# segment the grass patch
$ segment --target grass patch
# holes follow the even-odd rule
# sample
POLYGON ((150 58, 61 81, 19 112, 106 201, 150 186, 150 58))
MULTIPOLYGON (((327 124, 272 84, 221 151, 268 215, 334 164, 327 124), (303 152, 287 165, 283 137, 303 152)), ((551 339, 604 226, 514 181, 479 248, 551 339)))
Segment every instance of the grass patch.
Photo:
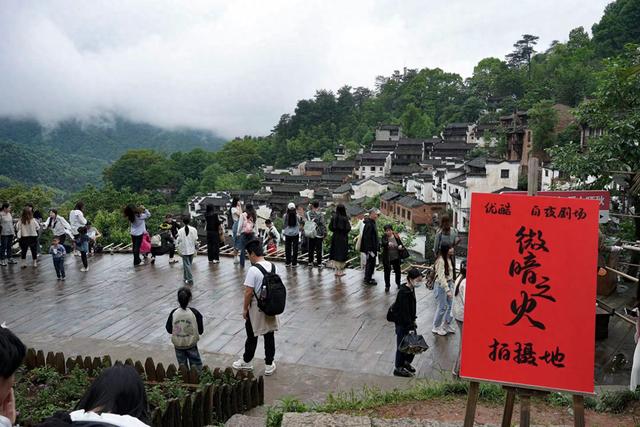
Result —
MULTIPOLYGON (((281 425, 284 413, 291 412, 320 412, 324 413, 347 412, 360 412, 388 405, 416 401, 453 398, 467 395, 469 383, 460 381, 436 382, 432 381, 421 381, 407 389, 384 391, 377 388, 365 387, 359 392, 352 391, 345 393, 329 394, 324 402, 304 403, 292 397, 285 398, 267 409, 266 427, 277 427, 281 425)), ((604 393, 597 398, 589 397, 585 398, 585 407, 599 412, 616 413, 622 412, 633 402, 640 400, 640 392, 618 391, 604 393)), ((495 384, 481 383, 479 397, 480 402, 503 405, 506 393, 502 387, 495 384)), ((561 407, 572 407, 572 398, 569 394, 552 393, 541 399, 548 404, 561 407)))

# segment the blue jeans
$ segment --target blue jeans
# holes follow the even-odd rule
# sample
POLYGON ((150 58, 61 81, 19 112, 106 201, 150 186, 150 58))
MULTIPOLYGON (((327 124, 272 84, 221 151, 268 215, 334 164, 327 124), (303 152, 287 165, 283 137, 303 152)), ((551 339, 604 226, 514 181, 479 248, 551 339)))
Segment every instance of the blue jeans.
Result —
POLYGON ((232 240, 234 249, 239 249, 239 241, 238 228, 238 221, 234 221, 233 225, 232 226, 232 240))
POLYGON ((202 363, 200 355, 198 350, 197 345, 189 349, 175 349, 176 357, 179 365, 184 365, 189 369, 194 366, 199 372, 202 368, 202 363))
POLYGON ((183 277, 186 282, 190 284, 193 284, 192 266, 193 259, 193 255, 182 255, 183 265, 183 277))
POLYGON ((433 323, 433 327, 436 328, 441 326, 443 322, 447 325, 451 323, 452 319, 451 310, 452 298, 448 297, 444 289, 436 281, 435 288, 435 297, 437 305, 436 312, 433 323))
POLYGON ((396 336, 397 346, 395 358, 395 367, 398 368, 404 367, 407 364, 411 364, 413 360, 415 355, 400 352, 399 348, 405 336, 409 334, 410 330, 407 328, 400 325, 396 324, 395 328, 396 332, 396 336))
POLYGON ((12 252, 11 245, 11 244, 13 240, 13 235, 2 235, 4 236, 0 236, 0 260, 11 259, 12 252))
POLYGON ((252 234, 239 233, 241 234, 238 234, 238 243, 239 241, 238 247, 240 258, 239 262, 241 267, 244 267, 246 255, 245 254, 245 248, 248 242, 254 239, 255 236, 252 234))
POLYGON ((64 278, 65 276, 64 263, 64 257, 59 257, 61 258, 53 258, 53 262, 57 277, 60 278, 64 278))

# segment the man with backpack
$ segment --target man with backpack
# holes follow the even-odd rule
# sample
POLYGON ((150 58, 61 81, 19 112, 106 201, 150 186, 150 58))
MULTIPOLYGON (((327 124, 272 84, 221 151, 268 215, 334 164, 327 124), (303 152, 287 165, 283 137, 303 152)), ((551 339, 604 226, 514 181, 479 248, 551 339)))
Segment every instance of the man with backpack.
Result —
POLYGON ((319 203, 317 200, 312 202, 311 208, 307 213, 305 217, 304 229, 304 233, 308 240, 309 267, 322 267, 322 247, 324 238, 326 235, 326 227, 324 215, 319 209, 319 203), (314 264, 314 253, 316 256, 316 261, 314 264))
POLYGON ((276 371, 275 354, 275 339, 274 332, 279 329, 279 323, 277 315, 281 314, 284 310, 286 299, 286 290, 279 275, 275 264, 265 260, 263 246, 261 241, 255 239, 246 243, 246 250, 252 266, 248 270, 244 283, 243 317, 245 321, 245 328, 247 336, 245 343, 245 350, 242 358, 233 363, 234 369, 253 370, 251 362, 254 357, 259 335, 264 337, 265 355, 265 376, 271 375, 276 371))

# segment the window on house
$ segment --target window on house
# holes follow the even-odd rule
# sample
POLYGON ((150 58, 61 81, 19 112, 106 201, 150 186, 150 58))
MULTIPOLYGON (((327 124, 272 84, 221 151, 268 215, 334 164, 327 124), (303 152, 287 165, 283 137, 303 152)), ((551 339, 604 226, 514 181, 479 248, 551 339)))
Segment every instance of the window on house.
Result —
POLYGON ((547 170, 545 170, 545 177, 548 177, 549 175, 549 171, 547 170))
POLYGON ((411 212, 409 211, 407 211, 407 219, 410 220, 411 220, 411 212))
POLYGON ((507 169, 501 169, 501 178, 509 178, 509 170, 507 169))
POLYGON ((398 130, 396 129, 392 130, 390 132, 391 137, 392 136, 398 136, 398 130))
POLYGON ((371 171, 375 171, 375 166, 371 166, 370 169, 371 171))

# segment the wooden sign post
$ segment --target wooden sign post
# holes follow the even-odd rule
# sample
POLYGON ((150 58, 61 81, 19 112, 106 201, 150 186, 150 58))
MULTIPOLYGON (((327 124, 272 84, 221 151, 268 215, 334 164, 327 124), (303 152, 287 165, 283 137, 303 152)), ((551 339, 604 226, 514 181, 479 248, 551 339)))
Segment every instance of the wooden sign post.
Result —
POLYGON ((502 384, 507 392, 502 426, 510 426, 516 395, 521 400, 520 426, 528 426, 530 421, 530 397, 538 392, 560 391, 574 394, 575 424, 584 426, 583 395, 594 393, 594 352, 598 222, 598 202, 593 200, 568 199, 514 195, 473 194, 472 199, 469 241, 467 287, 465 300, 465 324, 462 347, 461 377, 471 381, 465 422, 465 426, 473 426, 480 381, 502 384))

